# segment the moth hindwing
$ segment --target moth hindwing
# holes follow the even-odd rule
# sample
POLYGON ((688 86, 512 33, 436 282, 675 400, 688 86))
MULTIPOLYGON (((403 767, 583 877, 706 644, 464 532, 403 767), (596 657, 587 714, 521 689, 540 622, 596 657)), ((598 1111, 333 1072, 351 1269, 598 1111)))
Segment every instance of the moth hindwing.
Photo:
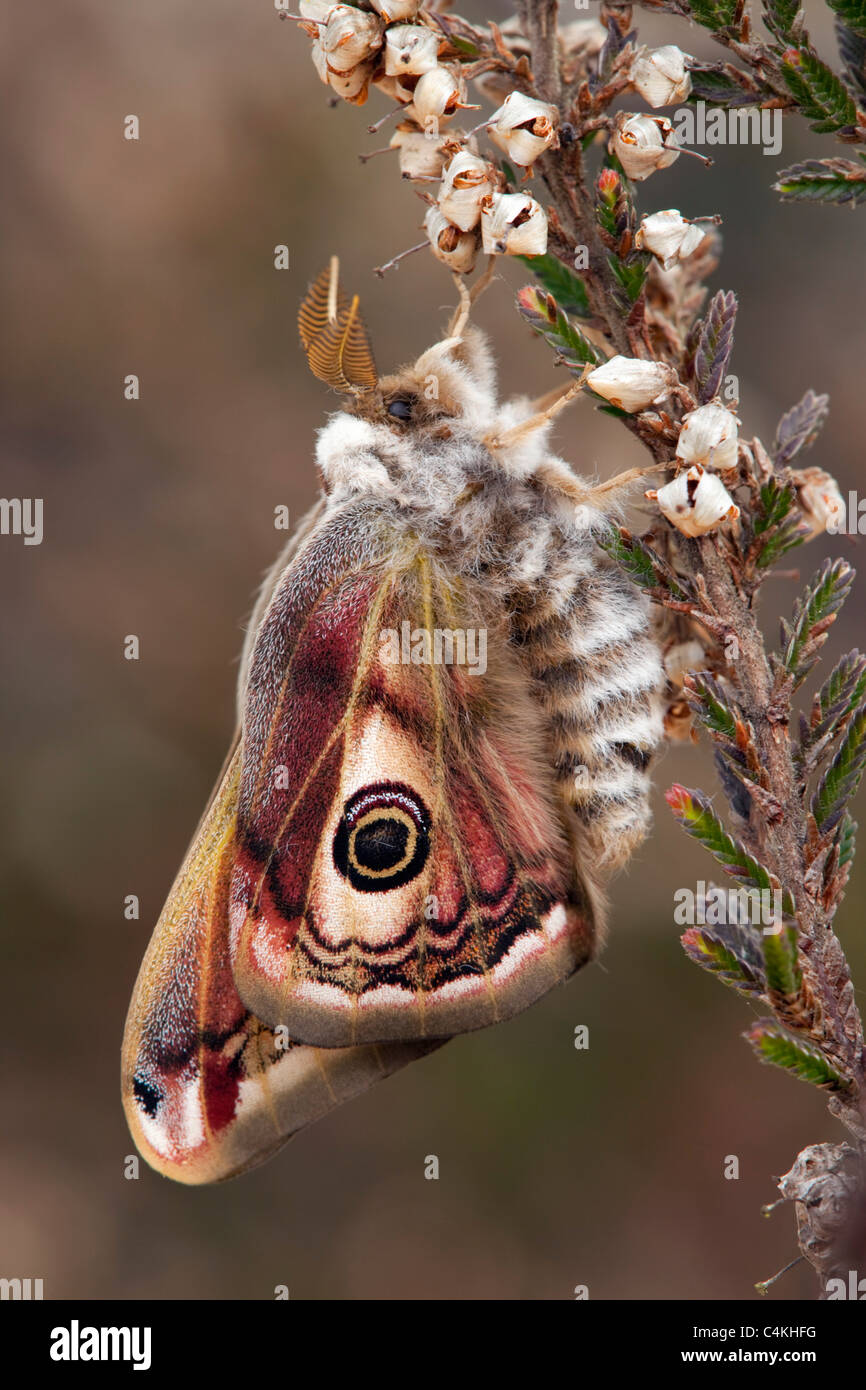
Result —
POLYGON ((238 991, 252 1012, 272 1025, 283 1022, 295 1038, 320 1046, 442 1037, 499 1021, 524 1007, 583 962, 590 950, 589 913, 569 866, 568 847, 551 788, 539 708, 507 636, 504 618, 484 598, 482 585, 452 584, 422 545, 395 553, 387 518, 364 503, 341 509, 313 535, 275 592, 258 635, 250 666, 235 854, 230 886, 231 960, 238 991), (484 634, 486 669, 437 659, 437 643, 452 651, 471 634, 484 634))

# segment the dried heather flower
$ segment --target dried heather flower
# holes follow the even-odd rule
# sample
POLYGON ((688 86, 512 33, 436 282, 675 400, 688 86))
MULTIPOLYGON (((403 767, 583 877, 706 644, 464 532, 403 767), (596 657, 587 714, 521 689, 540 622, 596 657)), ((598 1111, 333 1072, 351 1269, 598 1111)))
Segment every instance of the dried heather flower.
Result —
POLYGON ((690 537, 697 537, 718 528, 727 520, 739 518, 739 510, 719 477, 695 465, 658 490, 649 490, 644 494, 649 500, 656 501, 662 514, 683 534, 690 537))
POLYGON ((422 75, 438 65, 438 39, 434 32, 422 25, 412 24, 401 24, 390 27, 385 34, 385 75, 422 75))
POLYGON ((463 231, 473 231, 479 224, 482 200, 495 190, 497 174, 490 162, 465 150, 457 153, 444 170, 442 186, 438 198, 438 205, 445 216, 463 231))
POLYGON ((631 358, 617 355, 611 358, 588 375, 587 383, 593 391, 619 408, 629 413, 639 412, 668 394, 677 377, 670 365, 650 360, 631 358))
POLYGON ((657 212, 643 217, 635 235, 636 248, 645 250, 656 256, 665 270, 670 269, 677 261, 685 259, 695 251, 706 235, 706 231, 683 217, 676 208, 657 212))
POLYGON ((717 404, 707 404, 685 415, 681 428, 676 448, 676 456, 682 463, 697 464, 723 472, 736 466, 738 449, 738 419, 732 412, 717 404))
POLYGON ((798 503, 810 528, 810 539, 825 531, 831 534, 841 534, 845 528, 845 502, 837 483, 829 473, 815 465, 802 470, 792 470, 791 480, 796 490, 798 503))
POLYGON ((665 710, 663 718, 663 727, 665 736, 667 740, 676 742, 697 741, 694 730, 692 712, 688 701, 683 698, 679 698, 670 703, 665 710))
POLYGON ((310 21, 314 24, 325 24, 330 14, 337 6, 337 0, 299 0, 299 13, 301 17, 310 21))
POLYGON ((369 85, 374 69, 374 63, 360 63, 345 72, 334 69, 329 65, 321 39, 314 39, 312 49, 312 59, 317 72, 322 82, 329 86, 339 97, 354 104, 362 105, 367 99, 369 85))
POLYGON ((676 45, 666 45, 653 51, 640 50, 632 61, 629 71, 629 77, 634 88, 653 109, 685 101, 692 89, 691 79, 686 67, 686 56, 676 45))
POLYGON ((446 145, 453 137, 444 134, 439 138, 433 138, 427 133, 418 129, 414 122, 404 121, 398 126, 389 143, 391 148, 397 148, 400 171, 404 178, 424 180, 441 177, 447 157, 446 145))
POLYGON ((679 147, 671 122, 665 117, 619 113, 610 143, 611 150, 619 160, 627 176, 637 181, 643 181, 657 170, 671 165, 678 157, 679 147))
POLYGON ((459 273, 468 273, 473 269, 477 255, 478 239, 475 232, 464 232, 448 220, 435 204, 428 209, 424 224, 434 255, 451 269, 459 273))
POLYGON ((684 642, 676 643, 668 649, 663 658, 664 671, 670 681, 677 686, 682 686, 683 678, 688 671, 703 669, 705 662, 705 653, 702 644, 694 639, 684 642))
POLYGON ((547 248, 548 226, 546 214, 538 202, 527 194, 517 193, 512 194, 490 193, 481 201, 481 222, 482 246, 485 254, 534 255, 544 254, 547 248))
POLYGON ((465 84, 461 74, 449 67, 437 65, 419 78, 412 97, 412 106, 415 118, 422 127, 429 127, 434 122, 442 122, 451 119, 459 109, 467 109, 465 84))
POLYGON ((512 92, 494 115, 488 127, 491 137, 516 165, 527 168, 556 141, 557 108, 518 92, 512 92))
POLYGON ((413 19, 417 14, 421 5, 421 0, 370 0, 371 7, 380 15, 386 24, 413 19))
MULTIPOLYGON (((413 100, 418 79, 413 75, 407 74, 387 75, 380 69, 374 79, 373 85, 387 97, 399 104, 409 107, 413 100)), ((407 113, 411 116, 411 111, 407 113)))
POLYGON ((382 46, 384 30, 382 19, 347 5, 336 5, 329 14, 325 27, 320 37, 329 70, 333 72, 347 73, 360 64, 370 61, 382 46))

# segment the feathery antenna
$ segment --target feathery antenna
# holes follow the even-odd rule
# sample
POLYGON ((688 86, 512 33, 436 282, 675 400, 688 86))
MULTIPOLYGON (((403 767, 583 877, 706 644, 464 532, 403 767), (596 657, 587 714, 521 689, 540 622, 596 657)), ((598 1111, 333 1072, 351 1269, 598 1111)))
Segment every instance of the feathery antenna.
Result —
POLYGON ((302 301, 298 315, 298 329, 310 369, 316 377, 336 390, 356 394, 371 390, 376 386, 378 378, 371 346, 359 309, 359 299, 357 294, 350 299, 339 286, 339 259, 333 255, 328 266, 319 274, 302 301))

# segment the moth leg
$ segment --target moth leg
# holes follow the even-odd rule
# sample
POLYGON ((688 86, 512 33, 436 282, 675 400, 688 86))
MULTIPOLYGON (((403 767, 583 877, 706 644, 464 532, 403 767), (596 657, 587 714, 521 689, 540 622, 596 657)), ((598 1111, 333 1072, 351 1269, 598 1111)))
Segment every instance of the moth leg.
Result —
POLYGON ((661 693, 663 681, 660 653, 651 631, 648 606, 628 579, 611 564, 586 533, 585 539, 561 536, 562 546, 552 544, 545 571, 513 605, 514 632, 547 717, 557 791, 577 819, 582 850, 603 877, 622 866, 649 830, 649 765, 662 737, 661 693))
POLYGON ((564 396, 570 396, 574 385, 574 379, 572 378, 540 396, 532 400, 530 409, 533 415, 546 411, 550 406, 554 405, 564 396))
POLYGON ((510 449, 519 444, 528 436, 543 428, 571 402, 580 391, 589 368, 587 368, 581 376, 570 383, 565 390, 559 390, 545 408, 506 430, 485 436, 483 442, 486 447, 494 452, 510 449))
POLYGON ((657 471, 665 465, 653 464, 643 468, 628 469, 597 485, 589 485, 576 475, 562 459, 550 458, 539 465, 534 475, 547 487, 579 505, 610 507, 611 498, 607 495, 621 491, 629 491, 633 483, 657 471))

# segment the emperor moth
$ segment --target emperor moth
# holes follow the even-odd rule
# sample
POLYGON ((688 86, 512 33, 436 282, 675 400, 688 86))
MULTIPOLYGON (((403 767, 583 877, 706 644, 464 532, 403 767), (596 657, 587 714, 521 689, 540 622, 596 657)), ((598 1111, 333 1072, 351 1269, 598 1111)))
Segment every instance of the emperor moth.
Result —
POLYGON ((661 737, 661 663, 644 602, 595 543, 609 523, 611 490, 588 487, 548 450, 551 403, 497 402, 493 361, 483 334, 469 323, 467 292, 445 338, 396 375, 379 379, 356 300, 342 294, 335 260, 310 289, 298 318, 311 370, 349 398, 320 431, 315 455, 323 494, 265 581, 248 629, 238 687, 238 729, 223 772, 156 927, 133 993, 122 1048, 122 1089, 127 1118, 139 1150, 158 1171, 188 1184, 220 1180, 255 1165, 311 1121, 456 1034, 508 1019, 590 960, 602 932, 604 881, 647 833, 648 762, 661 737))

